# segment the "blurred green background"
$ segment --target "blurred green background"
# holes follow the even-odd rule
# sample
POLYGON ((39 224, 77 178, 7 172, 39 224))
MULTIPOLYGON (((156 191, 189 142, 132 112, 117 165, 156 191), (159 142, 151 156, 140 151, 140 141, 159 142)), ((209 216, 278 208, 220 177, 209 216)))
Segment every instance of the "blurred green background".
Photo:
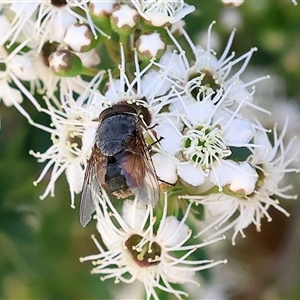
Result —
MULTIPOLYGON (((46 185, 45 181, 34 188, 32 183, 38 176, 44 166, 28 154, 30 149, 43 152, 50 146, 49 136, 43 132, 30 126, 24 118, 13 108, 7 108, 1 102, 0 107, 1 124, 0 139, 0 299, 109 299, 113 285, 103 284, 97 275, 90 276, 91 263, 79 263, 79 257, 98 253, 90 237, 96 231, 94 226, 81 227, 78 220, 78 195, 75 210, 71 209, 68 188, 64 174, 58 181, 56 187, 56 196, 42 201, 38 198, 43 192, 46 185)), ((221 54, 232 28, 228 23, 234 23, 237 28, 236 37, 232 48, 238 56, 244 53, 254 46, 259 47, 251 62, 251 66, 261 68, 258 77, 265 74, 279 74, 286 84, 286 96, 300 102, 300 6, 295 6, 289 1, 247 1, 237 8, 226 6, 219 1, 186 1, 197 6, 197 12, 187 17, 187 31, 197 40, 200 31, 205 33, 212 20, 218 21, 213 30, 220 36, 221 47, 217 53, 221 54)), ((300 299, 300 282, 299 267, 300 263, 299 244, 299 221, 299 202, 289 208, 293 216, 287 220, 280 215, 275 217, 273 222, 262 227, 263 233, 258 236, 250 227, 248 242, 230 250, 238 258, 246 260, 255 253, 256 260, 249 269, 257 278, 258 286, 249 284, 249 291, 231 294, 228 298, 235 299, 300 299), (276 265, 285 277, 289 272, 294 276, 283 281, 279 274, 265 278, 260 271, 267 261, 276 265), (268 285, 281 279, 282 288, 275 294, 267 294, 268 285), (296 241, 286 250, 287 239, 296 241), (255 246, 255 252, 249 251, 248 245, 255 246), (281 257, 281 261, 274 261, 275 257, 281 257), (279 252, 283 256, 276 256, 279 252)), ((31 115, 38 122, 47 124, 47 120, 32 110, 31 115)), ((299 177, 293 183, 298 185, 299 177)))

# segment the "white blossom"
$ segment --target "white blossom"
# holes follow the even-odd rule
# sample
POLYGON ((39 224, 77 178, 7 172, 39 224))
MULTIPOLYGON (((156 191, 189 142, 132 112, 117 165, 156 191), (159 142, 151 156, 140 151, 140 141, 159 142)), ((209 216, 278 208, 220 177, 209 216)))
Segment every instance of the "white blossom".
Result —
POLYGON ((174 86, 180 91, 187 91, 187 87, 197 87, 199 90, 194 90, 195 97, 201 97, 213 92, 217 92, 221 89, 228 91, 226 99, 222 105, 235 109, 242 101, 244 106, 248 106, 267 112, 253 103, 254 88, 254 84, 268 77, 268 76, 257 78, 246 83, 241 80, 241 76, 247 67, 252 56, 257 49, 254 47, 244 54, 235 59, 235 52, 229 52, 233 42, 235 30, 232 31, 224 51, 219 58, 216 53, 211 47, 211 34, 213 22, 208 29, 206 48, 200 45, 195 45, 183 28, 182 33, 186 39, 195 57, 189 58, 186 53, 187 53, 178 42, 173 34, 167 29, 169 35, 177 49, 177 53, 172 53, 168 52, 163 56, 158 65, 162 68, 166 65, 172 64, 171 71, 171 76, 174 86), (253 87, 251 91, 247 91, 249 87, 253 87))
POLYGON ((196 271, 200 271, 227 262, 225 261, 214 261, 210 259, 190 259, 191 255, 201 248, 218 240, 213 240, 206 243, 198 243, 186 244, 191 237, 192 231, 185 223, 190 211, 190 204, 182 220, 178 220, 175 216, 167 215, 167 197, 165 193, 163 213, 160 219, 155 218, 152 206, 145 206, 136 199, 134 201, 126 200, 124 204, 122 215, 118 212, 105 193, 95 204, 96 210, 97 229, 103 242, 103 246, 93 237, 94 241, 100 253, 79 259, 83 261, 93 260, 94 267, 92 273, 101 275, 100 280, 114 279, 115 283, 123 282, 129 284, 139 280, 144 286, 147 299, 159 299, 157 289, 173 294, 176 298, 181 299, 188 294, 173 286, 174 283, 189 283, 199 284, 194 276, 196 271), (157 222, 159 227, 154 228, 157 222))
POLYGON ((154 1, 144 0, 131 0, 132 3, 136 8, 141 16, 152 25, 159 27, 178 22, 188 14, 194 11, 195 9, 194 5, 189 5, 182 0, 165 1, 163 0, 154 1))
POLYGON ((55 192, 55 185, 58 178, 65 172, 69 186, 71 198, 71 206, 75 208, 75 195, 81 192, 83 184, 84 172, 94 141, 94 135, 98 124, 97 119, 99 113, 102 109, 103 102, 100 94, 88 89, 84 94, 76 100, 72 100, 72 96, 68 97, 68 105, 62 104, 61 109, 55 108, 46 97, 45 100, 48 108, 40 110, 51 117, 51 127, 46 127, 45 125, 33 124, 37 127, 49 133, 53 144, 43 153, 30 151, 30 154, 36 157, 39 162, 47 162, 38 179, 33 184, 37 184, 42 181, 48 172, 51 173, 49 182, 45 191, 40 198, 43 199, 49 195, 53 197, 55 192))
MULTIPOLYGON (((258 232, 261 228, 261 219, 265 217, 269 221, 273 221, 268 211, 269 207, 273 207, 287 216, 290 214, 283 208, 279 204, 279 199, 297 199, 296 195, 289 194, 288 192, 292 187, 283 183, 282 179, 287 173, 294 172, 298 172, 298 170, 293 168, 288 167, 295 159, 299 157, 300 149, 295 150, 292 146, 296 138, 292 139, 284 148, 284 137, 286 133, 288 121, 285 125, 279 136, 275 125, 273 135, 273 145, 272 145, 266 132, 260 131, 256 132, 254 138, 255 143, 265 146, 259 147, 253 149, 251 154, 248 159, 249 164, 255 169, 258 175, 258 179, 254 191, 244 189, 243 193, 212 193, 207 196, 197 196, 191 195, 181 196, 181 198, 189 200, 198 204, 202 204, 213 218, 209 218, 209 224, 201 231, 196 236, 202 235, 210 229, 214 228, 218 231, 208 236, 211 238, 221 234, 232 228, 233 228, 232 244, 235 244, 235 239, 239 233, 245 238, 244 230, 252 223, 256 226, 258 232)), ((233 178, 239 185, 241 181, 240 177, 233 178)), ((236 183, 232 180, 231 185, 236 183)))
MULTIPOLYGON (((102 281, 113 279, 115 283, 123 283, 133 289, 139 284, 143 290, 145 299, 161 299, 164 292, 177 299, 187 298, 189 285, 198 287, 198 272, 227 262, 224 260, 212 261, 210 250, 215 250, 216 242, 225 239, 224 234, 230 232, 233 246, 238 236, 245 237, 245 229, 252 224, 260 231, 263 218, 273 220, 269 208, 274 208, 285 215, 290 215, 278 201, 297 198, 292 194, 287 174, 299 172, 295 163, 300 153, 299 142, 295 136, 299 129, 297 108, 273 101, 281 96, 282 87, 277 85, 272 94, 263 95, 257 105, 256 84, 269 77, 246 76, 250 61, 257 50, 254 46, 245 53, 237 55, 232 49, 237 25, 243 22, 235 8, 223 8, 220 25, 225 30, 232 30, 225 48, 219 52, 221 39, 212 33, 213 21, 205 33, 198 36, 199 42, 193 42, 186 29, 185 17, 196 9, 182 0, 117 0, 101 1, 79 0, 58 0, 22 1, 13 0, 0 4, 0 100, 7 106, 15 106, 31 125, 49 134, 50 144, 47 150, 34 149, 29 152, 44 166, 34 185, 46 180, 46 187, 40 198, 55 196, 58 180, 64 173, 70 190, 71 207, 75 208, 75 196, 81 192, 85 182, 82 200, 88 200, 88 216, 93 214, 100 241, 92 236, 98 253, 79 259, 93 262, 92 274, 99 274, 102 281), (120 146, 117 154, 107 151, 101 152, 98 140, 103 138, 102 112, 123 113, 124 104, 130 106, 129 111, 137 114, 138 140, 134 132, 126 140, 137 142, 120 146), (105 190, 110 179, 118 183, 120 173, 127 185, 123 202, 105 190), (40 124, 34 121, 23 105, 26 100, 30 101, 37 113, 45 115, 50 124, 40 124), (138 168, 141 158, 145 164, 145 170, 133 170, 142 178, 131 178, 130 168, 138 168), (288 131, 288 118, 283 120, 283 111, 289 111, 293 124, 288 131), (273 103, 265 105, 274 115, 260 105, 270 99, 273 103), (149 188, 158 197, 150 197, 149 188), (141 186, 143 193, 134 194, 141 186), (143 147, 139 153, 135 147, 143 147)), ((244 1, 223 0, 225 5, 238 6, 244 1)), ((272 80, 265 88, 270 93, 272 80)), ((130 294, 131 298, 141 293, 130 294)), ((215 289, 213 295, 220 295, 215 289)))
POLYGON ((69 27, 66 31, 63 40, 69 48, 76 52, 84 52, 83 50, 87 48, 92 43, 93 39, 92 33, 90 29, 87 25, 78 23, 69 27))
POLYGON ((222 0, 223 3, 229 5, 231 5, 237 7, 243 4, 244 2, 244 0, 222 0))
POLYGON ((36 77, 32 63, 27 53, 22 53, 22 49, 26 46, 26 41, 22 43, 11 52, 9 53, 7 49, 2 45, 0 45, 0 88, 1 92, 0 94, 0 98, 6 106, 15 106, 24 117, 31 123, 33 122, 30 116, 20 104, 23 102, 22 92, 28 100, 39 110, 40 109, 40 105, 28 89, 24 85, 22 81, 27 81, 32 85, 36 78, 36 77), (15 84, 16 87, 14 87, 10 84, 15 84))
MULTIPOLYGON (((206 96, 201 102, 187 97, 177 102, 174 101, 170 106, 170 111, 177 111, 185 128, 175 126, 171 119, 168 117, 169 123, 158 123, 155 129, 158 138, 163 137, 163 139, 160 143, 162 150, 161 154, 171 159, 176 167, 176 174, 187 183, 193 186, 200 186, 208 178, 221 189, 226 184, 230 177, 230 173, 223 172, 222 168, 231 163, 228 159, 232 153, 229 147, 251 147, 249 143, 254 134, 254 129, 251 122, 239 116, 232 116, 219 109, 225 96, 220 90, 212 102, 211 96, 206 96), (213 101, 217 101, 218 105, 214 105, 213 101)), ((241 165, 236 164, 234 169, 240 169, 241 165)), ((166 180, 162 170, 160 177, 166 180)), ((168 172, 175 167, 164 171, 168 172)), ((166 174, 166 178, 171 176, 166 174)))

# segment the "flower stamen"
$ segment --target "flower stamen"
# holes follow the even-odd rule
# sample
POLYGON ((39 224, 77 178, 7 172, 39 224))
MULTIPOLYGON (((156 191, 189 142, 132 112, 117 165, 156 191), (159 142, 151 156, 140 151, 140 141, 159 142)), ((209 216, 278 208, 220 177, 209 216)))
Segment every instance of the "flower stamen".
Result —
POLYGON ((184 1, 178 0, 176 1, 141 1, 141 10, 145 13, 160 13, 169 16, 174 16, 177 12, 183 8, 184 1))
POLYGON ((149 241, 145 241, 142 236, 141 236, 137 234, 133 234, 125 243, 125 245, 130 253, 134 261, 141 267, 147 267, 152 265, 156 265, 160 263, 161 249, 161 247, 155 242, 151 242, 151 246, 149 241), (141 246, 141 242, 143 242, 143 245, 141 246))
POLYGON ((215 162, 228 156, 232 153, 231 152, 224 142, 222 136, 221 128, 217 125, 213 127, 207 125, 203 125, 203 126, 197 129, 191 129, 183 136, 184 144, 184 148, 182 152, 185 158, 190 160, 201 166, 204 169, 209 169, 215 162))

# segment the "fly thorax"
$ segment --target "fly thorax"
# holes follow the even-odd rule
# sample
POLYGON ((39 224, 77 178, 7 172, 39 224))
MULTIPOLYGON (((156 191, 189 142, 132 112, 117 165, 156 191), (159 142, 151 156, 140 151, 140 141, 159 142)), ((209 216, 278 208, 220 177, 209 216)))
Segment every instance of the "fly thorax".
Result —
POLYGON ((113 156, 118 153, 126 149, 126 147, 134 137, 137 129, 136 118, 134 115, 126 114, 116 114, 108 117, 101 122, 96 132, 96 145, 105 156, 113 156))

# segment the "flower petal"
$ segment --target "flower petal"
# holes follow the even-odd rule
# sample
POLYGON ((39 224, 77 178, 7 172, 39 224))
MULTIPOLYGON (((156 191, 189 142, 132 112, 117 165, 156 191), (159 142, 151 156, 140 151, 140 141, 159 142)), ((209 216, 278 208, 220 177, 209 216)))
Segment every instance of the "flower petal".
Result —
POLYGON ((200 168, 189 162, 180 162, 182 163, 178 163, 177 168, 178 175, 186 182, 194 186, 198 186, 205 182, 205 172, 200 168))
POLYGON ((164 224, 164 228, 162 229, 163 233, 160 236, 161 240, 164 241, 165 246, 170 247, 176 246, 176 245, 180 244, 180 242, 185 240, 188 236, 190 231, 189 227, 184 223, 183 223, 178 220, 177 220, 175 216, 168 216, 165 221, 164 224), (180 228, 179 229, 180 224, 182 224, 180 228))
POLYGON ((177 180, 176 165, 174 161, 167 156, 159 153, 157 153, 152 156, 152 160, 155 167, 156 173, 159 179, 163 179, 162 180, 171 184, 175 184, 177 180))
POLYGON ((123 205, 122 210, 122 217, 131 229, 132 228, 140 228, 142 225, 147 212, 146 206, 141 202, 140 201, 136 201, 126 200, 123 205))
POLYGON ((224 137, 225 141, 229 144, 247 144, 252 139, 254 135, 254 131, 251 122, 243 118, 235 118, 226 129, 224 133, 224 137))
POLYGON ((250 194, 254 191, 258 176, 255 170, 251 165, 246 162, 241 162, 239 163, 232 161, 227 160, 227 161, 213 167, 210 175, 210 179, 213 183, 221 188, 226 185, 229 185, 230 190, 234 192, 244 191, 246 195, 250 194))

